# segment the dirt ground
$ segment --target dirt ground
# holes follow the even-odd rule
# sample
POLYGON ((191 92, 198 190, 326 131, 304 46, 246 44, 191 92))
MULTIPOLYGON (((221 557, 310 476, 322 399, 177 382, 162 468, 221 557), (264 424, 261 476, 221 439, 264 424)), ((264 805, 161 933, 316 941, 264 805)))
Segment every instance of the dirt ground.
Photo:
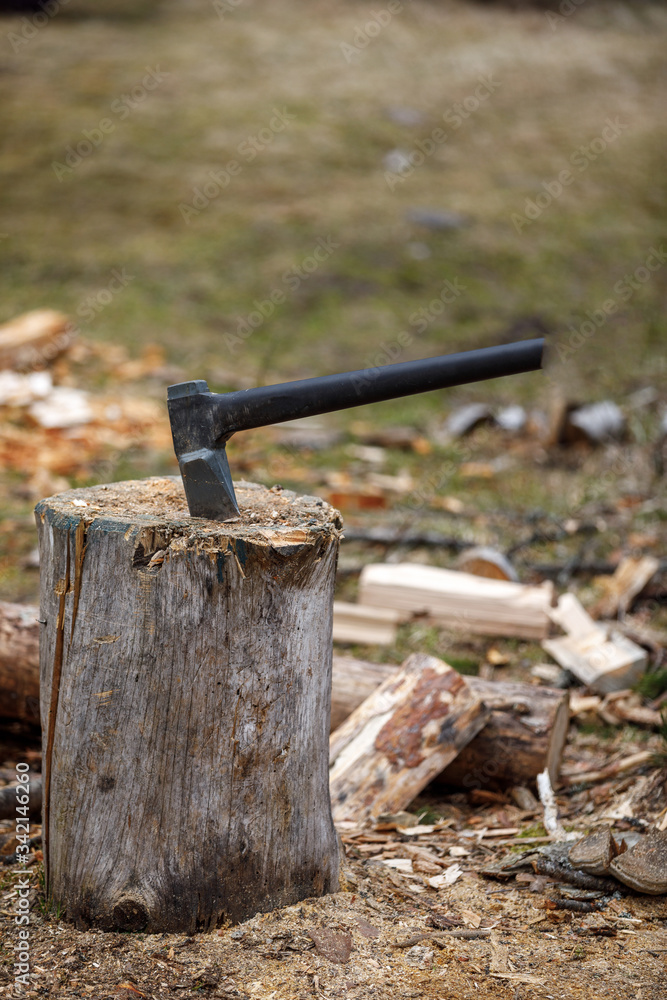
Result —
MULTIPOLYGON (((361 998, 501 998, 507 1000, 594 998, 600 991, 613 1000, 651 1000, 663 997, 667 960, 667 898, 641 895, 622 887, 585 905, 601 907, 588 913, 557 909, 578 891, 524 871, 501 880, 481 873, 509 851, 515 855, 546 843, 540 812, 521 811, 507 796, 485 792, 464 794, 431 787, 411 808, 423 818, 417 827, 385 830, 343 824, 339 830, 346 853, 339 893, 257 916, 235 927, 197 936, 80 932, 61 919, 44 898, 41 853, 37 845, 30 859, 32 987, 23 994, 13 993, 11 964, 17 929, 4 923, 0 982, 5 995, 113 998, 279 998, 338 997, 361 998), (433 862, 420 862, 418 847, 441 860, 441 871, 461 869, 454 883, 434 890, 428 882, 433 862)), ((649 766, 620 781, 574 786, 558 795, 561 817, 567 830, 584 831, 610 822, 619 837, 628 836, 667 811, 667 772, 649 766), (638 797, 643 803, 641 820, 633 816, 638 797)), ((659 737, 631 744, 621 735, 605 747, 572 729, 563 767, 590 769, 646 746, 659 750, 659 737)), ((16 912, 16 885, 25 875, 25 866, 7 865, 1 879, 3 916, 16 912)), ((1 852, 11 849, 7 820, 0 825, 1 852)))

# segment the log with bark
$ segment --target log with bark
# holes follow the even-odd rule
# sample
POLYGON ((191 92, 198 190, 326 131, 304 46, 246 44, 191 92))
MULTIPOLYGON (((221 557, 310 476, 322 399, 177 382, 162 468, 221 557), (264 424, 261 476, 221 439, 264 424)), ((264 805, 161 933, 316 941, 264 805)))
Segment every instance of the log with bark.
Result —
POLYGON ((245 484, 236 485, 242 516, 224 523, 189 517, 180 478, 163 478, 76 490, 42 501, 36 508, 41 560, 41 692, 44 729, 44 845, 48 893, 80 927, 191 933, 337 889, 338 847, 329 804, 327 772, 333 590, 341 523, 338 512, 319 499, 245 484))
POLYGON ((399 671, 384 681, 330 736, 330 789, 333 814, 336 821, 352 819, 358 821, 385 811, 396 813, 405 808, 433 778, 443 770, 483 727, 489 716, 489 711, 478 696, 472 693, 464 678, 444 662, 432 656, 417 653, 410 655, 399 671))
POLYGON ((472 691, 479 695, 491 710, 491 716, 486 726, 439 777, 438 781, 471 789, 499 786, 534 785, 538 774, 546 769, 553 784, 557 782, 569 725, 569 696, 567 691, 519 682, 498 682, 469 677, 468 682, 472 691))
MULTIPOLYGON (((485 701, 492 711, 485 726, 437 779, 442 782, 472 788, 521 785, 534 785, 538 773, 547 768, 553 783, 557 780, 568 728, 569 714, 569 697, 567 691, 518 682, 486 681, 477 677, 465 677, 468 687, 485 701)), ((351 658, 333 656, 332 729, 336 728, 382 683, 395 675, 399 668, 389 664, 376 664, 351 658)))
POLYGON ((39 608, 32 606, 0 602, 0 716, 39 725, 39 608))
MULTIPOLYGON (((25 794, 25 784, 19 785, 11 784, 0 788, 0 820, 17 818, 17 789, 19 794, 25 794)), ((42 807, 42 783, 41 778, 32 776, 29 785, 29 815, 36 819, 41 815, 42 807)))

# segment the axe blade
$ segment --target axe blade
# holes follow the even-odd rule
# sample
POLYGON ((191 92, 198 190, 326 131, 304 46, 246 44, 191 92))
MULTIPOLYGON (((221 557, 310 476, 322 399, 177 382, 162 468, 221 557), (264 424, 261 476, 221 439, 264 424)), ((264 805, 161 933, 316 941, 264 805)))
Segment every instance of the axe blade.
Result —
POLYGON ((226 453, 226 447, 214 449, 204 448, 182 455, 179 461, 179 467, 182 475, 188 506, 191 516, 224 521, 240 515, 226 453))

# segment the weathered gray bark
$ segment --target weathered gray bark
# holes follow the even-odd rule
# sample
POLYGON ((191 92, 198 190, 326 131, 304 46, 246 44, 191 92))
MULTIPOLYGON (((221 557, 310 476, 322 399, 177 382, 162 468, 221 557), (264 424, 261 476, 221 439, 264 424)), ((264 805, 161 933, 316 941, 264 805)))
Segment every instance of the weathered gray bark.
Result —
POLYGON ((323 501, 245 484, 236 488, 242 516, 227 524, 189 518, 180 479, 164 478, 71 491, 41 502, 36 509, 42 566, 41 615, 46 621, 41 643, 41 701, 44 738, 44 838, 48 891, 77 925, 113 929, 192 932, 337 889, 337 843, 331 816, 327 773, 333 588, 340 527, 339 514, 323 501))

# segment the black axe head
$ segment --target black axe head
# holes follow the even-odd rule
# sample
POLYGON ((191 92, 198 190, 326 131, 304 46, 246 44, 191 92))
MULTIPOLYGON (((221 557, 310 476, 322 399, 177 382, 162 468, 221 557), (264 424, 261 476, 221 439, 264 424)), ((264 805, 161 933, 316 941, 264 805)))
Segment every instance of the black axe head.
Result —
POLYGON ((237 431, 452 386, 541 369, 544 340, 536 339, 450 355, 221 394, 211 393, 205 380, 196 380, 169 386, 168 405, 174 447, 183 479, 189 510, 192 516, 224 521, 239 514, 225 448, 227 440, 237 431))
POLYGON ((196 380, 169 386, 168 391, 168 408, 175 451, 179 464, 189 509, 192 516, 224 521, 236 516, 239 512, 225 448, 226 441, 233 431, 226 436, 219 430, 219 408, 213 407, 212 402, 220 397, 210 392, 206 380, 196 380))

